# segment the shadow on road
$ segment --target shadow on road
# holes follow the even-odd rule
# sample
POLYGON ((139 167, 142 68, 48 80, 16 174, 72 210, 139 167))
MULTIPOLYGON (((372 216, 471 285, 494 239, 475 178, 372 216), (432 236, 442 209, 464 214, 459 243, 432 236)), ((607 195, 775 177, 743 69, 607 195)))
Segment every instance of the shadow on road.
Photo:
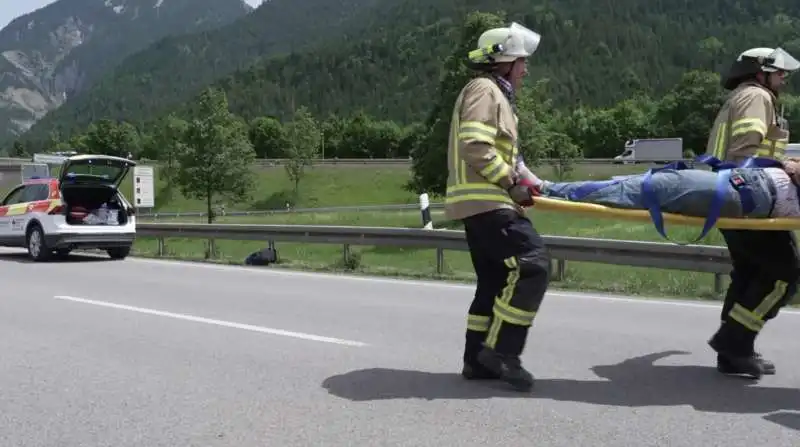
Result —
POLYGON ((603 380, 538 379, 533 392, 529 394, 508 391, 501 382, 467 382, 457 374, 374 368, 354 371, 326 379, 322 384, 332 395, 355 401, 395 399, 484 399, 494 397, 545 399, 625 407, 688 405, 698 411, 717 413, 758 414, 776 413, 764 416, 766 420, 800 431, 800 414, 791 410, 800 410, 800 390, 754 385, 755 381, 721 376, 711 367, 692 366, 654 365, 656 361, 672 355, 688 353, 681 351, 667 351, 633 358, 614 365, 595 366, 591 370, 603 380))

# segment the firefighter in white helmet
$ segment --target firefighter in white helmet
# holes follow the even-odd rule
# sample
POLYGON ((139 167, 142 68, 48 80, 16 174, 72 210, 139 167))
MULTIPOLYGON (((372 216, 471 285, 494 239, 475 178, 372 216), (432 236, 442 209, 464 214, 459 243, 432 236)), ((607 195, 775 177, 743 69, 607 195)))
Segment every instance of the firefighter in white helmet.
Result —
POLYGON ((462 220, 477 279, 477 288, 468 315, 462 375, 469 379, 502 379, 519 390, 529 390, 533 385, 534 377, 522 367, 520 359, 529 330, 547 288, 550 274, 550 260, 542 239, 525 215, 524 207, 533 205, 533 197, 536 192, 531 182, 538 180, 524 165, 519 154, 515 94, 526 72, 526 58, 537 50, 540 40, 538 34, 517 23, 509 26, 487 30, 478 39, 477 48, 469 53, 467 65, 478 73, 463 88, 454 105, 448 149, 448 175, 445 207, 447 219, 462 220))
MULTIPOLYGON (((768 320, 776 316, 780 307, 786 304, 796 292, 800 271, 800 259, 794 234, 790 231, 721 230, 732 260, 731 282, 726 295, 721 315, 721 326, 708 343, 717 353, 717 369, 724 374, 746 375, 755 378, 775 373, 775 365, 755 352, 755 339, 768 320)), ((770 180, 779 197, 785 188, 788 192, 800 185, 800 164, 783 156, 790 137, 785 121, 780 115, 777 103, 780 91, 788 74, 800 69, 800 62, 781 48, 752 48, 740 54, 722 80, 723 87, 731 92, 716 118, 708 142, 707 153, 724 162, 740 163, 752 156, 763 158, 765 163, 773 163, 790 174, 793 184, 778 176, 770 180)), ((792 202, 778 200, 775 206, 788 206, 792 202)), ((746 188, 747 184, 736 184, 736 188, 746 188)))

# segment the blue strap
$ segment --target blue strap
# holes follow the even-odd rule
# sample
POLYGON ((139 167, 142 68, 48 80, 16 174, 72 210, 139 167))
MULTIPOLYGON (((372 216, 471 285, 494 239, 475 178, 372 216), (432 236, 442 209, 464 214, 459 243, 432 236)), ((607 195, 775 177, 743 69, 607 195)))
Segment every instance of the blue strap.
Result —
MULTIPOLYGON (((714 196, 702 230, 699 236, 692 241, 684 243, 675 241, 669 237, 665 233, 663 216, 652 183, 652 175, 659 171, 667 169, 676 170, 692 169, 684 161, 675 161, 658 168, 652 168, 646 172, 642 185, 642 197, 643 205, 648 211, 656 229, 662 237, 676 244, 683 245, 694 243, 704 238, 717 222, 721 214, 728 183, 731 177, 732 169, 741 168, 752 168, 783 167, 781 162, 772 158, 750 157, 740 164, 729 162, 724 162, 710 155, 697 156, 695 161, 708 165, 718 174, 714 196)), ((579 201, 588 195, 598 190, 618 183, 623 180, 609 180, 605 181, 588 182, 570 193, 567 197, 573 201, 579 201)), ((738 189, 744 214, 751 212, 756 207, 751 190, 746 184, 738 189)))
MULTIPOLYGON (((615 179, 613 180, 594 181, 586 182, 581 186, 575 189, 568 194, 568 199, 571 201, 580 201, 587 196, 603 188, 620 183, 624 179, 615 179)), ((664 169, 672 169, 677 170, 690 169, 683 161, 675 161, 658 168, 654 168, 650 171, 655 172, 664 169)))
POLYGON ((750 157, 741 163, 737 164, 732 162, 724 162, 717 158, 706 154, 695 157, 695 161, 705 164, 711 167, 713 171, 717 171, 725 169, 746 168, 768 168, 773 167, 782 168, 783 166, 782 162, 772 158, 762 157, 750 157))
MULTIPOLYGON (((724 199, 724 196, 731 173, 731 169, 724 169, 718 172, 715 193, 702 230, 700 235, 691 242, 683 243, 674 241, 665 234, 663 218, 655 192, 652 185, 652 175, 657 172, 663 169, 667 169, 668 165, 662 168, 651 169, 646 174, 642 186, 642 198, 644 207, 648 210, 655 227, 661 236, 670 241, 680 245, 685 245, 693 243, 703 239, 716 223, 721 213, 724 199)), ((673 167, 673 169, 687 169, 682 162, 676 162, 683 165, 683 167, 673 167)))
MULTIPOLYGON (((749 157, 738 165, 732 162, 724 162, 715 157, 706 154, 696 157, 695 161, 706 164, 711 167, 714 172, 727 169, 768 168, 783 168, 783 163, 773 158, 763 157, 749 157)), ((750 213, 755 207, 755 202, 752 191, 748 185, 743 185, 737 188, 740 198, 744 214, 750 213)))
POLYGON ((617 184, 621 180, 609 180, 605 181, 593 181, 587 182, 579 187, 575 189, 568 194, 568 199, 571 201, 581 201, 582 199, 590 194, 603 188, 617 184))

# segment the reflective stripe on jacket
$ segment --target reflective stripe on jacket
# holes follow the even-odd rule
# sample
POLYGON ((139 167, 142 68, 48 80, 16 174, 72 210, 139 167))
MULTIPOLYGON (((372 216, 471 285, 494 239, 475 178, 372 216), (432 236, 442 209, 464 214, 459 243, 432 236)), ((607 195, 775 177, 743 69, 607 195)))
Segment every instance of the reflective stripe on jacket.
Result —
POLYGON ((779 116, 776 106, 776 98, 773 93, 764 87, 754 82, 747 82, 734 89, 718 114, 709 137, 706 152, 721 160, 740 162, 751 156, 782 159, 789 140, 789 133, 779 116))
POLYGON ((445 203, 445 214, 448 219, 462 219, 469 216, 496 209, 505 208, 517 209, 520 213, 524 213, 523 209, 516 205, 507 193, 516 178, 515 167, 518 154, 517 143, 518 139, 517 118, 510 103, 498 85, 490 77, 477 77, 469 82, 462 90, 455 104, 452 116, 448 146, 448 176, 445 203))

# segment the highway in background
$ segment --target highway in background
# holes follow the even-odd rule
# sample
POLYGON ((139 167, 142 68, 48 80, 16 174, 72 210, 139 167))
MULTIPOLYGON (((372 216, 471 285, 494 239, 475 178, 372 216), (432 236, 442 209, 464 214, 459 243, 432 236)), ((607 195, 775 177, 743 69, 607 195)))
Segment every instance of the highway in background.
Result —
POLYGON ((501 383, 467 383, 458 377, 466 312, 473 288, 455 284, 352 277, 138 259, 115 262, 89 256, 43 264, 28 263, 22 251, 2 250, 0 260, 3 291, 0 295, 0 446, 239 446, 482 446, 487 445, 685 447, 710 446, 800 446, 800 338, 797 333, 800 315, 787 311, 767 327, 759 348, 777 363, 778 374, 756 382, 717 376, 706 341, 720 317, 718 305, 556 292, 546 298, 523 359, 539 380, 532 394, 507 391, 501 383))

